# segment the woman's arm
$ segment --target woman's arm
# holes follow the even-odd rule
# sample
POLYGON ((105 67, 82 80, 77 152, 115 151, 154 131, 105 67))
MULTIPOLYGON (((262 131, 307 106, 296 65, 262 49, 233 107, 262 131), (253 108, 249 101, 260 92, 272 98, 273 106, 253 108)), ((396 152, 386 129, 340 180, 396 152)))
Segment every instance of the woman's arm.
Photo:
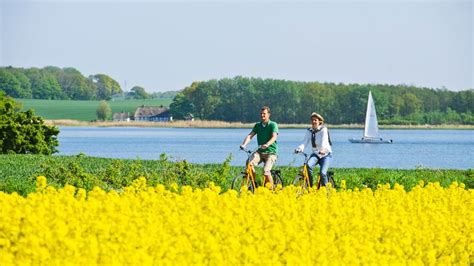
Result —
POLYGON ((319 153, 323 155, 327 153, 328 153, 329 145, 330 147, 328 135, 328 130, 325 126, 321 131, 321 135, 322 139, 321 144, 321 148, 319 149, 319 153))
POLYGON ((309 130, 306 130, 306 133, 302 142, 295 150, 296 151, 302 152, 304 150, 305 146, 307 146, 309 142, 310 138, 310 134, 311 135, 309 130))

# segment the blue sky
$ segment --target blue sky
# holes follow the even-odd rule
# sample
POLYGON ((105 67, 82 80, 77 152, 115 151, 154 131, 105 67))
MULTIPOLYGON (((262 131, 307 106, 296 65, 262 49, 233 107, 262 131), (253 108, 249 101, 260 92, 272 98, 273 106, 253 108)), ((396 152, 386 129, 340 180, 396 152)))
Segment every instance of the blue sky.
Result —
POLYGON ((403 84, 435 88, 445 88, 456 91, 474 88, 473 18, 474 5, 472 0, 462 1, 387 1, 300 1, 296 2, 276 1, 230 1, 218 2, 186 1, 173 2, 157 1, 52 1, 0 0, 0 65, 19 67, 43 67, 49 65, 64 67, 75 67, 85 75, 106 73, 119 82, 126 90, 136 85, 142 86, 149 92, 183 89, 194 81, 240 76, 319 82, 403 84))

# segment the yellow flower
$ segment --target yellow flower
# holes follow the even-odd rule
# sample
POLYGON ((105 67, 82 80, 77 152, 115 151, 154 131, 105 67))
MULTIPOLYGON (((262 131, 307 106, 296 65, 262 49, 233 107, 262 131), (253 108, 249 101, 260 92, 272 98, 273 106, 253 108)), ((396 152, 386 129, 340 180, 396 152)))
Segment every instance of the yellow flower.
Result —
POLYGON ((46 183, 47 181, 45 176, 38 176, 36 179, 36 189, 37 191, 41 191, 45 189, 46 187, 46 183))
POLYGON ((170 186, 170 190, 174 192, 177 192, 179 188, 178 184, 176 183, 172 183, 170 186))
POLYGON ((37 177, 38 191, 22 197, 15 193, 9 194, 0 192, 0 265, 23 264, 55 265, 70 264, 92 265, 99 264, 192 264, 235 265, 245 264, 298 265, 345 265, 362 264, 383 265, 402 264, 469 265, 474 263, 473 222, 474 190, 465 190, 463 184, 453 184, 446 189, 435 183, 420 184, 409 192, 396 183, 392 190, 388 184, 379 185, 377 190, 366 189, 358 190, 312 189, 298 196, 296 186, 287 186, 276 192, 260 187, 253 194, 244 187, 242 193, 232 190, 222 193, 220 187, 210 183, 208 188, 201 189, 173 184, 168 191, 163 185, 147 187, 145 178, 139 178, 122 191, 105 191, 97 187, 89 192, 69 186, 57 189, 46 185, 46 178, 37 177))

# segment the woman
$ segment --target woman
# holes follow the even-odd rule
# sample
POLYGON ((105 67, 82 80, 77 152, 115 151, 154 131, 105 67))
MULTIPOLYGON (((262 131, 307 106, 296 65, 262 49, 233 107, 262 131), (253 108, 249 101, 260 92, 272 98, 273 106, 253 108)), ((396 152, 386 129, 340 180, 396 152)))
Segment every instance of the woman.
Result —
POLYGON ((295 149, 295 153, 302 152, 311 142, 312 152, 308 161, 308 169, 310 180, 311 187, 313 184, 313 169, 316 165, 320 164, 320 169, 321 185, 325 186, 328 181, 327 171, 332 160, 332 153, 331 142, 327 128, 324 124, 324 118, 320 114, 313 112, 311 115, 311 121, 312 127, 306 130, 306 133, 302 144, 301 144, 295 149))

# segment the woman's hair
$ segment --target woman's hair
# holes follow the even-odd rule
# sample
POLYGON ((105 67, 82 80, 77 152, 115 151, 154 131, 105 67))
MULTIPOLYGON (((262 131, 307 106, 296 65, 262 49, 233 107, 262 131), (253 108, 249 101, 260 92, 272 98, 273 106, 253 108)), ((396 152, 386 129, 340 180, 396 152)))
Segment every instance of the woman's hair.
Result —
POLYGON ((311 115, 311 118, 315 117, 322 123, 320 124, 324 123, 324 118, 319 114, 315 112, 314 111, 311 115))

